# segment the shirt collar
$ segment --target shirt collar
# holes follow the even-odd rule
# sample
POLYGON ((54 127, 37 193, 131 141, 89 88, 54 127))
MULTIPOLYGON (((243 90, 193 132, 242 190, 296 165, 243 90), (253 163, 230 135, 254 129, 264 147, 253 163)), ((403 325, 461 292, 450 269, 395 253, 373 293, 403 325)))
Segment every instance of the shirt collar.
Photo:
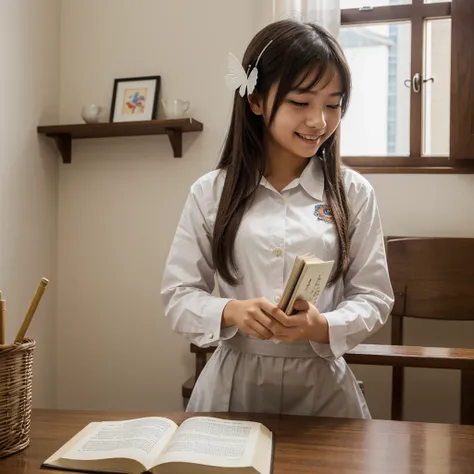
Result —
POLYGON ((309 160, 309 162, 303 171, 300 178, 300 183, 304 190, 311 196, 315 199, 322 201, 324 196, 324 175, 321 163, 319 157, 314 157, 309 160))
MULTIPOLYGON (((316 157, 314 157, 309 159, 308 163, 301 175, 296 181, 296 184, 290 185, 285 189, 290 189, 297 186, 298 184, 312 197, 317 200, 322 201, 324 196, 324 176, 322 166, 320 160, 316 157)), ((261 178, 260 184, 270 189, 273 189, 264 176, 261 178)))

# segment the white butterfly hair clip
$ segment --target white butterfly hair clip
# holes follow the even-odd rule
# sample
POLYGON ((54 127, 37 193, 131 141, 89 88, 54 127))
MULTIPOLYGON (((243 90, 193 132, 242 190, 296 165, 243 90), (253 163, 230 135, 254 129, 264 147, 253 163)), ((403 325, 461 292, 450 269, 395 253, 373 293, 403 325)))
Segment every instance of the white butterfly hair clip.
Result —
POLYGON ((228 56, 228 67, 230 72, 225 76, 226 84, 230 90, 235 90, 239 87, 239 93, 242 98, 247 90, 248 95, 252 94, 256 86, 258 77, 258 68, 257 70, 258 63, 263 53, 274 40, 271 40, 264 48, 258 57, 254 67, 248 76, 239 60, 230 52, 228 56))

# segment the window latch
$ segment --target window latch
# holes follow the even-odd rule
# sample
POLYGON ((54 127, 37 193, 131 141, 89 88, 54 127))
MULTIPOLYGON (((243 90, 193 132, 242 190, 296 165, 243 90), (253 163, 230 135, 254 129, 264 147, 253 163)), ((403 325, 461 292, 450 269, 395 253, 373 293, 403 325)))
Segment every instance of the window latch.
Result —
POLYGON ((414 93, 418 93, 421 91, 421 87, 423 83, 431 82, 435 82, 433 77, 426 79, 422 79, 422 75, 419 73, 415 73, 412 79, 408 79, 404 81, 404 85, 408 88, 412 88, 412 89, 414 93))

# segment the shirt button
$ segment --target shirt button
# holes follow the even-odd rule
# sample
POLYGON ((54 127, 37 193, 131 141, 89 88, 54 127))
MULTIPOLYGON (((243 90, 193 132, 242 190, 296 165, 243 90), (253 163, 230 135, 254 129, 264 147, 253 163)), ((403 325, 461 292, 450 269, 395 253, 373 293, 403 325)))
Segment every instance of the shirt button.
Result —
POLYGON ((209 333, 209 339, 213 340, 214 338, 214 334, 213 333, 209 333))
POLYGON ((279 248, 275 248, 273 251, 273 254, 278 257, 281 256, 282 252, 283 251, 279 248))
POLYGON ((279 297, 281 296, 275 296, 274 301, 277 303, 279 303, 281 298, 279 297))

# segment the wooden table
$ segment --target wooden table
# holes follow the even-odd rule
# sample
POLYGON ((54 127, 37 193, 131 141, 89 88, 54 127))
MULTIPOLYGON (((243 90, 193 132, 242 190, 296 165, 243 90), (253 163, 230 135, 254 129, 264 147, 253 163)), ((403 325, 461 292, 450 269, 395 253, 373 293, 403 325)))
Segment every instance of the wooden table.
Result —
MULTIPOLYGON (((348 420, 270 415, 230 414, 213 414, 225 418, 248 419, 262 422, 277 435, 274 474, 308 473, 327 474, 474 474, 474 426, 376 420, 348 420)), ((41 474, 62 472, 39 468, 41 463, 90 421, 117 420, 153 415, 169 417, 179 423, 190 415, 183 413, 121 413, 49 410, 33 410, 30 446, 21 452, 0 460, 0 474, 41 474)))

